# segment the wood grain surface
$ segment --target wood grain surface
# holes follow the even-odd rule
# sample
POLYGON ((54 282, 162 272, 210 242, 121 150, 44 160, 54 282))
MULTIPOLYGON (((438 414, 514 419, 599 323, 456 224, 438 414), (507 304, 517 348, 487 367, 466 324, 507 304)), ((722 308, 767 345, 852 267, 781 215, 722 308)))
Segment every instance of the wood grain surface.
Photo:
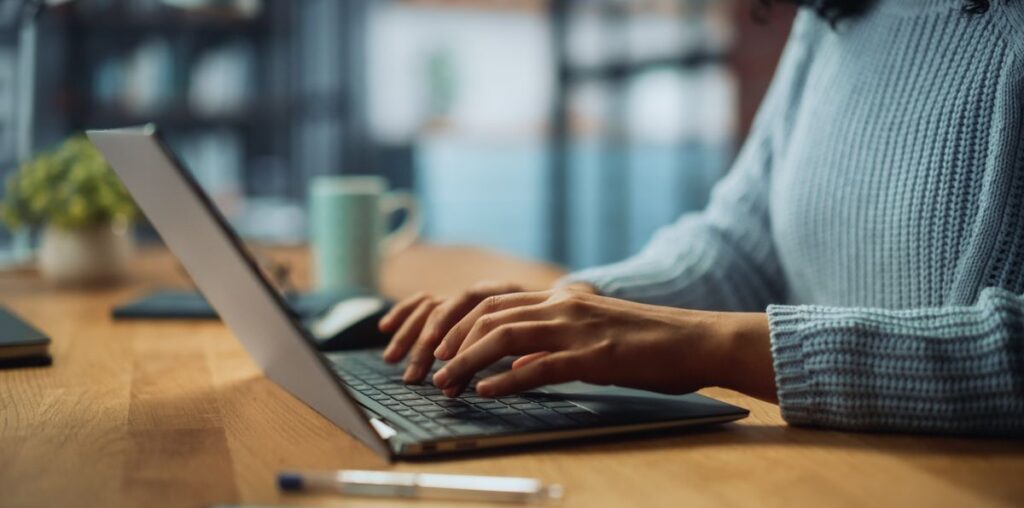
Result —
MULTIPOLYGON (((750 418, 718 428, 629 439, 578 443, 459 458, 387 465, 337 428, 263 377, 225 326, 213 321, 111 321, 110 308, 152 287, 187 286, 187 279, 165 251, 141 253, 127 283, 108 289, 62 289, 46 286, 31 269, 0 274, 0 301, 52 336, 53 367, 0 370, 0 505, 16 507, 103 506, 206 506, 223 502, 323 506, 448 506, 452 504, 281 494, 275 489, 274 474, 281 469, 383 468, 396 470, 534 476, 566 486, 565 507, 665 506, 1024 506, 1024 445, 1023 441, 846 433, 787 427, 775 406, 724 390, 710 389, 705 393, 751 410, 750 418)), ((383 290, 396 298, 422 289, 448 295, 479 279, 514 280, 542 288, 562 273, 555 267, 510 259, 477 249, 418 246, 386 263, 383 290)), ((300 287, 309 281, 305 250, 274 250, 272 257, 290 264, 300 287)))

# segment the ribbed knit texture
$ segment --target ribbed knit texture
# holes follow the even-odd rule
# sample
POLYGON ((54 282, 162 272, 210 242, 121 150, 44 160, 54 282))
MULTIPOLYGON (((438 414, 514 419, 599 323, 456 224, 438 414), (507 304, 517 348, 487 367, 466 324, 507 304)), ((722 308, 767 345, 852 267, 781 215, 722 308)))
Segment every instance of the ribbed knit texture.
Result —
POLYGON ((868 14, 832 28, 811 13, 800 12, 766 100, 730 174, 716 186, 709 207, 660 230, 642 252, 622 262, 569 275, 566 281, 586 281, 608 296, 677 307, 740 311, 768 311, 780 406, 789 423, 850 429, 983 434, 1024 433, 1024 6, 1021 0, 996 0, 987 15, 962 15, 959 0, 880 0, 868 14))

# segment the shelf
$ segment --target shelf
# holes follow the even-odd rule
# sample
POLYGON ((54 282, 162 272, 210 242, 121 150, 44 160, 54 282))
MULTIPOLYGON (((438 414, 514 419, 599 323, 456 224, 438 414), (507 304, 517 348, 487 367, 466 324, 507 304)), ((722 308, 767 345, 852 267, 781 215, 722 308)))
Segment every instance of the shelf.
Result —
POLYGON ((625 62, 618 62, 594 66, 582 67, 562 66, 561 73, 567 82, 575 82, 593 80, 602 80, 611 81, 631 78, 642 72, 664 68, 671 69, 693 69, 711 65, 718 65, 727 61, 729 57, 728 52, 695 51, 681 56, 656 58, 625 62))
POLYGON ((233 9, 206 8, 202 9, 184 9, 169 7, 164 7, 143 11, 128 9, 122 7, 99 10, 82 9, 72 5, 62 5, 47 12, 70 29, 79 29, 92 36, 128 36, 153 34, 196 33, 219 34, 232 33, 260 32, 269 28, 268 18, 262 13, 255 16, 248 16, 233 9))
POLYGON ((310 113, 327 114, 344 114, 344 107, 340 95, 332 94, 308 94, 289 98, 282 97, 254 100, 236 111, 212 113, 194 111, 186 102, 180 101, 150 112, 134 111, 124 107, 108 105, 94 105, 87 111, 81 111, 76 116, 78 123, 89 128, 112 128, 143 124, 152 122, 168 129, 200 129, 221 127, 242 128, 277 122, 289 117, 292 113, 306 111, 310 113))
POLYGON ((456 9, 473 9, 477 10, 525 12, 542 14, 546 12, 547 1, 543 0, 401 0, 402 4, 420 7, 431 8, 456 9))
POLYGON ((81 122, 88 128, 113 128, 154 123, 164 128, 179 129, 213 128, 218 127, 245 127, 266 119, 272 118, 273 114, 265 108, 255 109, 244 109, 236 112, 201 114, 193 113, 186 109, 173 107, 161 108, 150 113, 131 111, 124 108, 110 107, 98 107, 81 122))

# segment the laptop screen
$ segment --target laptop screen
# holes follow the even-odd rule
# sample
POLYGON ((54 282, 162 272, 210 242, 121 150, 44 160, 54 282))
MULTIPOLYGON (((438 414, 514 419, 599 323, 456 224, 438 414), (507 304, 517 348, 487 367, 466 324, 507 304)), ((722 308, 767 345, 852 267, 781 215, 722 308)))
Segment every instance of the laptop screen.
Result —
POLYGON ((103 131, 88 131, 88 136, 106 158, 163 240, 189 273, 195 284, 242 344, 248 353, 269 378, 382 455, 391 455, 388 446, 373 429, 358 405, 352 400, 310 338, 263 275, 230 226, 189 173, 161 140, 154 126, 103 131))

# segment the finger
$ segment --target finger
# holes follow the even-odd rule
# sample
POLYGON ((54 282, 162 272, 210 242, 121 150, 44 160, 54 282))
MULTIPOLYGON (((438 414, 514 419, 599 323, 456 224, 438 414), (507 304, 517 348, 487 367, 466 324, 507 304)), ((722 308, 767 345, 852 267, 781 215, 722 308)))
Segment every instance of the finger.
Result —
POLYGON ((437 302, 428 298, 421 302, 420 304, 403 323, 399 329, 394 335, 383 355, 385 361, 393 363, 399 361, 404 357, 415 340, 419 335, 421 329, 427 317, 437 304, 437 302))
POLYGON ((467 314, 482 300, 488 296, 481 296, 474 292, 467 292, 457 297, 445 301, 432 313, 425 324, 418 343, 432 344, 427 353, 432 355, 434 350, 439 344, 446 333, 463 317, 467 314))
POLYGON ((399 327, 418 306, 423 301, 429 297, 426 293, 419 293, 396 304, 381 318, 378 324, 379 329, 384 332, 395 332, 399 327))
POLYGON ((454 325, 479 304, 488 297, 521 291, 520 286, 509 283, 481 282, 454 299, 448 300, 436 311, 432 313, 425 327, 420 339, 432 343, 436 347, 444 336, 454 325))
POLYGON ((555 351, 563 349, 565 344, 565 333, 558 333, 562 328, 559 322, 515 322, 502 325, 494 329, 472 347, 464 350, 434 375, 434 384, 442 389, 468 383, 474 374, 508 355, 521 355, 544 351, 555 351))
POLYGON ((469 348, 496 328, 503 325, 517 323, 547 321, 555 317, 551 306, 542 303, 511 308, 484 315, 477 319, 464 339, 455 356, 469 348))
POLYGON ((409 352, 409 364, 403 376, 403 381, 408 384, 416 384, 421 383, 429 372, 430 368, 435 360, 433 353, 439 339, 435 339, 436 336, 427 332, 433 319, 435 323, 439 313, 445 312, 445 307, 448 302, 437 305, 426 319, 423 327, 409 352))
POLYGON ((534 353, 517 358, 512 364, 511 367, 513 369, 521 368, 550 354, 550 352, 537 352, 539 353, 534 353))
POLYGON ((540 303, 547 299, 549 292, 538 292, 516 293, 490 296, 483 300, 464 316, 448 331, 435 351, 435 357, 442 360, 450 360, 461 347, 464 340, 476 324, 479 319, 486 315, 521 306, 540 303))
POLYGON ((592 367, 584 352, 572 350, 553 353, 545 355, 521 367, 492 376, 478 382, 476 388, 477 394, 484 397, 498 397, 526 391, 548 385, 588 379, 590 375, 589 371, 592 367))

